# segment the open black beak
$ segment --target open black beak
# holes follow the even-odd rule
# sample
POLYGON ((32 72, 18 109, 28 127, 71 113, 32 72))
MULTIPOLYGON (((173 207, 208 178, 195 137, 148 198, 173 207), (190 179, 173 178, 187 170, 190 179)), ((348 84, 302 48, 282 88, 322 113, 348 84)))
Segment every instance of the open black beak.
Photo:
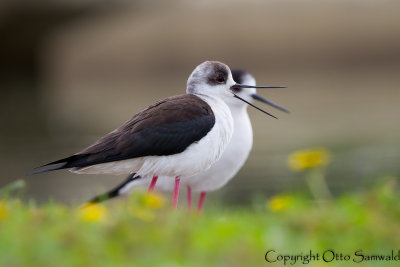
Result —
POLYGON ((278 119, 277 117, 273 115, 258 107, 249 102, 235 94, 235 93, 232 92, 234 96, 235 97, 246 103, 251 106, 268 115, 276 119, 278 119))
POLYGON ((254 99, 267 104, 277 109, 287 113, 290 113, 290 111, 280 106, 279 105, 272 102, 265 98, 264 98, 257 94, 253 94, 250 96, 254 99))
MULTIPOLYGON (((229 89, 244 88, 287 88, 283 86, 255 86, 239 84, 235 84, 229 89)), ((277 119, 277 117, 258 107, 249 102, 235 94, 232 90, 231 92, 233 93, 234 97, 239 99, 244 102, 260 111, 276 119, 277 119)), ((271 105, 279 109, 282 108, 265 99, 264 100, 268 102, 261 101, 263 102, 271 105)))

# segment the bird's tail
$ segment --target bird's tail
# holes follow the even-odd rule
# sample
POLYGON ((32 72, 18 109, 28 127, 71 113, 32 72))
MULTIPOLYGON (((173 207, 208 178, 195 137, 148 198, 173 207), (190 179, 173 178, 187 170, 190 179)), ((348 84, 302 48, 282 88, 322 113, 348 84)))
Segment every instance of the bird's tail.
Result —
POLYGON ((75 155, 51 162, 36 168, 34 169, 40 169, 27 174, 28 176, 46 172, 56 170, 70 168, 80 166, 77 162, 79 163, 79 159, 80 161, 88 155, 82 154, 75 154, 75 155), (42 168, 45 167, 47 168, 42 168))
MULTIPOLYGON (((28 175, 29 176, 45 172, 61 169, 66 168, 64 167, 68 164, 65 162, 64 163, 60 163, 52 166, 46 167, 46 168, 34 171, 26 175, 28 175)), ((46 166, 46 165, 42 166, 37 168, 40 168, 46 166)))

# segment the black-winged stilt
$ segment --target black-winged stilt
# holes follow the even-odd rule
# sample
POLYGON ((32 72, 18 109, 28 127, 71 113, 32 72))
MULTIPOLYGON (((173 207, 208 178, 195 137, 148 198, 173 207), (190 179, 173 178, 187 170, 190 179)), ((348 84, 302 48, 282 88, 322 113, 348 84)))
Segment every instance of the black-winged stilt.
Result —
POLYGON ((159 101, 138 113, 120 127, 106 135, 84 150, 68 157, 42 165, 43 169, 33 172, 33 174, 62 169, 70 169, 75 173, 98 174, 111 174, 115 175, 128 174, 131 179, 133 173, 143 177, 152 176, 156 182, 158 176, 175 177, 173 201, 173 208, 177 206, 180 181, 180 177, 189 177, 207 169, 219 159, 230 140, 233 133, 233 120, 230 110, 223 100, 224 98, 235 97, 271 116, 276 117, 253 105, 233 92, 241 88, 250 88, 255 86, 238 84, 233 80, 231 72, 228 66, 220 62, 212 61, 206 61, 195 68, 187 82, 187 94, 170 97, 159 101))
MULTIPOLYGON (((187 187, 189 209, 191 207, 192 199, 192 191, 200 193, 197 209, 201 211, 205 196, 207 191, 214 191, 222 187, 237 174, 247 159, 252 146, 253 141, 252 126, 247 111, 247 104, 237 99, 231 97, 223 99, 231 111, 234 122, 234 129, 231 141, 218 161, 213 164, 210 168, 191 177, 186 177, 181 180, 183 185, 187 187)), ((154 179, 150 176, 145 177, 131 176, 121 184, 106 193, 93 198, 90 202, 97 202, 126 194, 134 187, 149 187, 150 192, 154 188, 156 179, 154 179)), ((289 111, 258 95, 255 88, 238 88, 233 91, 242 98, 250 102, 257 100, 268 104, 287 113, 289 111)), ((256 82, 253 76, 248 72, 244 70, 232 70, 233 80, 238 83, 255 86, 256 82)), ((157 190, 166 191, 173 191, 174 187, 173 178, 159 176, 157 184, 157 190)))

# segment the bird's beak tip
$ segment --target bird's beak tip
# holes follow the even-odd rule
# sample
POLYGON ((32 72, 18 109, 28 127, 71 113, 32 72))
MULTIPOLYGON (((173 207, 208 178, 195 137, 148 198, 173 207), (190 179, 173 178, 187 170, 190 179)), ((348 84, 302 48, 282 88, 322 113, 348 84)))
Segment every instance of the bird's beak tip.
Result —
POLYGON ((277 117, 269 113, 253 104, 249 102, 237 95, 238 94, 233 93, 233 96, 253 107, 262 112, 270 116, 275 118, 276 120, 277 118, 277 117))
POLYGON ((277 104, 276 104, 269 100, 255 93, 251 95, 252 98, 259 101, 269 105, 277 109, 287 113, 289 114, 291 112, 285 108, 282 107, 277 104))

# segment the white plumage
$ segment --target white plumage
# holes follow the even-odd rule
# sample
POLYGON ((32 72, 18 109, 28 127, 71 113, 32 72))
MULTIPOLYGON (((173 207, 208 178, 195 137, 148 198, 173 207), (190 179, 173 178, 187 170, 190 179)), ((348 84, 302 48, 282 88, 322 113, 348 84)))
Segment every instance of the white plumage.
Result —
MULTIPOLYGON (((253 133, 250 119, 247 112, 247 104, 235 98, 224 98, 225 103, 227 104, 232 114, 234 127, 232 137, 227 147, 218 161, 213 164, 210 168, 190 177, 181 177, 181 185, 190 186, 194 192, 210 191, 214 191, 219 189, 225 185, 234 177, 244 164, 247 159, 252 147, 253 141, 253 133)), ((132 189, 136 187, 143 188, 147 188, 152 180, 153 175, 148 175, 127 184, 120 190, 120 194, 127 194, 132 189)), ((173 191, 174 187, 174 181, 173 177, 159 176, 157 183, 156 189, 163 191, 173 191)), ((252 103, 251 95, 256 93, 255 88, 244 88, 236 94, 252 103)), ((246 72, 242 83, 250 85, 256 85, 255 78, 246 72)), ((197 157, 189 159, 194 166, 196 163, 197 157)), ((203 153, 200 157, 204 155, 203 153)))

